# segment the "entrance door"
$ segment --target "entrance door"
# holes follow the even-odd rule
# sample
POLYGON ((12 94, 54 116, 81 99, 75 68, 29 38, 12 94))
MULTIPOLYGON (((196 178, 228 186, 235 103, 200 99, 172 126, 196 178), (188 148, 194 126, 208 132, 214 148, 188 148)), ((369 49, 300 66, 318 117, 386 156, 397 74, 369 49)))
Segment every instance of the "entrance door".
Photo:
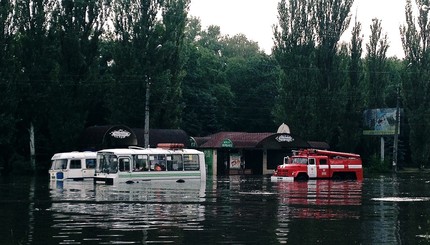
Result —
POLYGON ((82 168, 82 164, 81 159, 73 159, 69 161, 69 163, 68 178, 83 178, 82 168))
POLYGON ((122 157, 120 158, 119 159, 119 171, 122 172, 130 172, 130 160, 127 156, 127 158, 122 157))
POLYGON ((316 178, 317 176, 316 160, 314 158, 310 158, 308 161, 308 168, 307 170, 309 178, 316 178))

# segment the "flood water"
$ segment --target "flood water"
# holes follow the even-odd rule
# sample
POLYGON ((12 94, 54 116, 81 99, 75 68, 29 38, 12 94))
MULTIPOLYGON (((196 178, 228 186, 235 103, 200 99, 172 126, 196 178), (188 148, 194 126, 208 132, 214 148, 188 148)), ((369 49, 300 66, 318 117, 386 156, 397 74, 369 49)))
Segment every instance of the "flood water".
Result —
POLYGON ((320 180, 304 182, 271 182, 269 176, 233 176, 210 179, 204 183, 197 182, 146 182, 113 186, 95 185, 90 181, 50 182, 48 176, 24 177, 0 177, 0 244, 430 244, 430 175, 421 173, 400 173, 394 176, 390 174, 365 178, 362 182, 320 180))

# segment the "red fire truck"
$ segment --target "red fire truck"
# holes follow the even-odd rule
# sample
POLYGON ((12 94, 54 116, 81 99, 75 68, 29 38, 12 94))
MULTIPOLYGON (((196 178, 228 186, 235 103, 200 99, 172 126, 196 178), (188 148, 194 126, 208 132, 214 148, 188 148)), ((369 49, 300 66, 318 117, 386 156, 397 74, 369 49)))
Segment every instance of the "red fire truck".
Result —
POLYGON ((271 177, 271 181, 289 181, 315 179, 345 179, 362 180, 363 176, 362 161, 360 155, 357 154, 331 151, 312 149, 306 149, 293 152, 293 156, 284 158, 284 163, 278 166, 275 172, 271 177))

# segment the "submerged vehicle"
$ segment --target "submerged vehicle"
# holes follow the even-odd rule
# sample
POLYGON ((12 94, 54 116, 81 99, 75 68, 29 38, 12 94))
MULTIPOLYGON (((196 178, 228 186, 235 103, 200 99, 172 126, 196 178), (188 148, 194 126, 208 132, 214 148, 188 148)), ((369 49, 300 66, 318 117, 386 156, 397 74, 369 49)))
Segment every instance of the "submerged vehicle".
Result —
POLYGON ((92 179, 95 173, 96 159, 96 152, 82 152, 75 151, 71 152, 67 152, 59 153, 54 154, 51 160, 51 167, 49 171, 50 179, 60 181, 68 179, 77 180, 92 179))
POLYGON ((274 173, 271 177, 271 181, 289 181, 315 179, 345 179, 362 180, 363 176, 362 161, 360 155, 356 154, 332 151, 312 149, 306 149, 304 150, 296 151, 291 158, 285 156, 283 165, 279 165, 274 173))
POLYGON ((206 170, 204 153, 194 149, 184 149, 182 144, 160 144, 155 148, 145 148, 135 147, 111 149, 102 150, 97 152, 97 164, 94 178, 94 182, 104 182, 105 184, 128 183, 132 183, 141 181, 160 180, 174 180, 179 182, 183 182, 188 179, 199 179, 206 182, 206 170))

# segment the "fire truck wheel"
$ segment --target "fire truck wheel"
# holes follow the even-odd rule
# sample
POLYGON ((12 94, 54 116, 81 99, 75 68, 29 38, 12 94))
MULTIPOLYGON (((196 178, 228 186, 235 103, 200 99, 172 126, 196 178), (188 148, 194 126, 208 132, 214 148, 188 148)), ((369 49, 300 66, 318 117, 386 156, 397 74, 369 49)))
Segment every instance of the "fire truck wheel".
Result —
POLYGON ((296 180, 299 181, 307 181, 309 177, 308 176, 308 175, 304 173, 301 173, 297 175, 296 180))
POLYGON ((341 180, 342 178, 342 176, 338 173, 334 173, 332 179, 335 180, 341 180))

